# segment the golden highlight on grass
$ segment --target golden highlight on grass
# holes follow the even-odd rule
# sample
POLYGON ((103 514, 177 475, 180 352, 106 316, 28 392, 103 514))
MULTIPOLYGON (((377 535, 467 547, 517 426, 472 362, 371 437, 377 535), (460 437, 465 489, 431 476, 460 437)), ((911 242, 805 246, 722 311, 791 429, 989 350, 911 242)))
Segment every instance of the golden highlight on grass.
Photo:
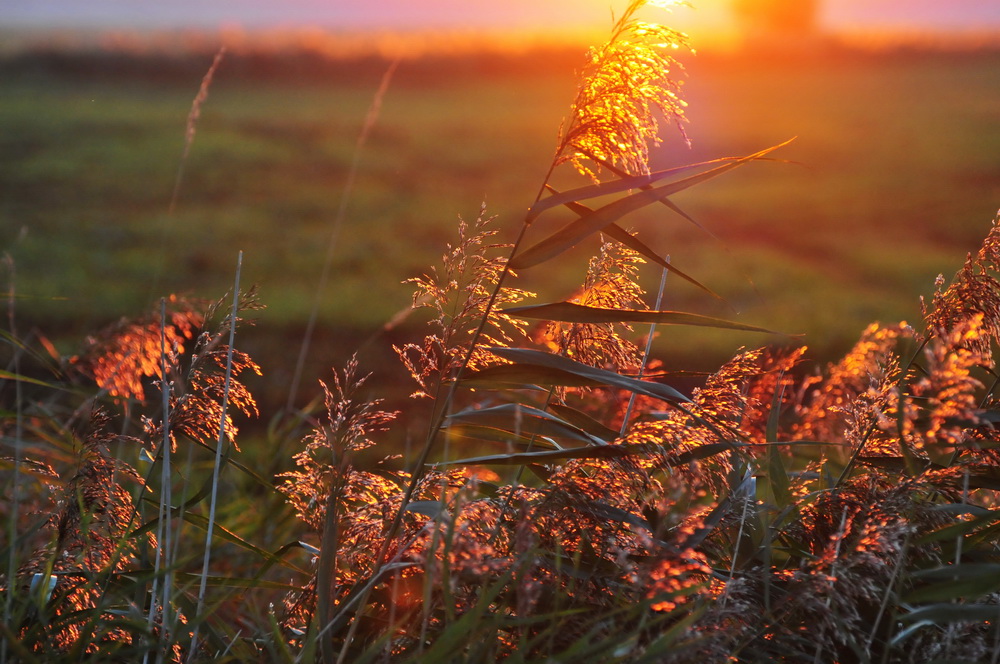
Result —
POLYGON ((471 227, 462 219, 459 224, 459 242, 453 246, 449 244, 442 258, 441 269, 432 268, 431 273, 410 280, 416 287, 413 296, 413 307, 432 309, 435 332, 426 336, 422 344, 408 344, 394 348, 420 389, 413 396, 431 396, 442 382, 451 380, 461 368, 475 370, 496 363, 496 359, 483 346, 505 346, 513 344, 516 338, 523 338, 526 323, 499 311, 500 306, 519 303, 535 294, 519 289, 501 287, 500 281, 506 262, 496 251, 506 249, 511 245, 490 243, 498 231, 489 226, 496 218, 486 216, 485 205, 471 227), (480 320, 486 323, 479 336, 474 333, 480 320), (497 296, 491 297, 492 289, 497 289, 497 296))
POLYGON ((168 315, 162 319, 158 313, 134 320, 123 320, 88 340, 85 352, 70 358, 70 363, 83 373, 89 376, 112 397, 145 401, 147 392, 142 380, 161 377, 161 328, 165 338, 165 343, 172 353, 180 354, 184 353, 184 345, 193 339, 195 332, 203 323, 202 315, 195 311, 195 305, 182 298, 170 296, 168 315))
POLYGON ((676 2, 632 0, 615 24, 610 40, 601 47, 591 50, 581 86, 572 105, 572 115, 557 151, 557 163, 570 162, 582 173, 596 179, 602 163, 607 162, 632 175, 648 173, 649 146, 660 144, 658 113, 683 131, 686 104, 680 95, 681 81, 675 77, 681 66, 674 56, 676 50, 689 48, 687 35, 657 23, 638 20, 634 15, 645 6, 667 9, 676 2))

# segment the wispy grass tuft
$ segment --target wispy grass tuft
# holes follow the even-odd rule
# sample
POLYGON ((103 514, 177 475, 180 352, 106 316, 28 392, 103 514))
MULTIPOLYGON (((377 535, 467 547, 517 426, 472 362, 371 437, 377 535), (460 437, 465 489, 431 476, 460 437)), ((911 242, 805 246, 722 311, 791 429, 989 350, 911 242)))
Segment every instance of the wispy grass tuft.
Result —
POLYGON ((207 100, 213 80, 226 52, 224 45, 216 54, 203 78, 188 115, 185 130, 184 145, 181 157, 179 161, 173 191, 168 209, 168 217, 173 215, 178 199, 183 179, 184 171, 196 133, 197 125, 201 115, 202 108, 207 100))

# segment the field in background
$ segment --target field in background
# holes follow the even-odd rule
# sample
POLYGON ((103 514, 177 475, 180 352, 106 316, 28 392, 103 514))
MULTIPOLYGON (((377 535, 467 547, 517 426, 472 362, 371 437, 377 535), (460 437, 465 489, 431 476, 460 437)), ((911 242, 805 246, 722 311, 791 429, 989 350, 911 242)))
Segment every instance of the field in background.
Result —
MULTIPOLYGON (((141 59, 113 55, 25 56, 3 62, 0 90, 0 245, 14 260, 20 327, 38 326, 71 352, 80 335, 125 314, 136 314, 170 291, 217 298, 231 286, 237 251, 244 250, 243 283, 259 283, 267 309, 244 339, 271 384, 285 385, 310 308, 360 126, 386 64, 376 60, 324 63, 292 57, 230 57, 223 62, 204 106, 174 215, 166 214, 183 144, 185 119, 210 57, 141 59)), ((716 242, 663 208, 630 219, 645 240, 725 297, 730 305, 715 305, 681 281, 670 282, 664 306, 735 318, 790 333, 802 333, 820 362, 849 346, 868 322, 915 318, 938 273, 952 274, 986 234, 1000 198, 1000 54, 862 54, 841 52, 834 57, 768 58, 688 58, 691 149, 670 126, 656 163, 663 166, 747 153, 799 136, 776 156, 798 163, 755 163, 677 197, 676 202, 720 239, 716 242)), ((410 288, 399 282, 424 271, 454 236, 458 216, 473 219, 483 201, 499 217, 500 239, 511 240, 543 176, 574 90, 572 72, 583 56, 570 50, 406 62, 400 64, 361 160, 322 311, 312 376, 323 375, 409 302, 410 288)), ((739 345, 758 346, 768 338, 670 329, 662 350, 674 367, 712 369, 739 345)), ((526 287, 564 298, 583 276, 590 245, 578 253, 578 270, 522 276, 526 287)))

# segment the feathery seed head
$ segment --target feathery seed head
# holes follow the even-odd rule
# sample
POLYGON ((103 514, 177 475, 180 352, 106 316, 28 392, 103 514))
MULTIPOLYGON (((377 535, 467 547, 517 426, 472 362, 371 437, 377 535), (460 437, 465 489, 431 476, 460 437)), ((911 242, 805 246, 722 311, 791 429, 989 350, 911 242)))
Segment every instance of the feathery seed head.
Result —
POLYGON ((678 3, 667 0, 634 0, 615 24, 611 40, 601 47, 590 52, 582 84, 572 105, 572 117, 557 152, 556 165, 569 161, 581 173, 595 179, 602 164, 616 165, 631 174, 648 173, 649 147, 661 143, 657 113, 674 122, 683 133, 686 103, 680 96, 681 83, 673 75, 682 68, 673 53, 682 48, 690 49, 687 36, 660 24, 637 20, 634 14, 645 5, 665 9, 678 3))

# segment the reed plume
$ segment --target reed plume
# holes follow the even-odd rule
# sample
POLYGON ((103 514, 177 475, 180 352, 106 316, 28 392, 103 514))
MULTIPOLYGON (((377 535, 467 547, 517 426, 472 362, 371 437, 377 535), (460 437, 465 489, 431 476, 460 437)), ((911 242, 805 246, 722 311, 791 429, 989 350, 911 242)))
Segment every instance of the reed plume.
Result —
MULTIPOLYGON (((43 656, 63 656, 74 653, 105 657, 114 652, 126 653, 149 640, 151 635, 144 633, 141 610, 117 592, 108 592, 108 588, 123 584, 122 575, 142 567, 142 546, 157 547, 156 539, 150 532, 140 537, 134 535, 134 495, 126 487, 141 493, 145 487, 143 480, 129 465, 112 457, 108 448, 120 444, 136 447, 139 440, 107 433, 110 417, 97 411, 89 424, 90 430, 80 443, 78 466, 66 484, 56 512, 46 526, 53 537, 50 545, 36 551, 18 571, 20 586, 25 595, 33 592, 36 609, 29 625, 21 627, 21 636, 34 645, 35 652, 43 656)), ((171 650, 175 658, 179 655, 179 646, 174 645, 171 650)))
POLYGON ((463 365, 472 370, 499 362, 483 346, 510 346, 516 337, 523 338, 526 322, 500 312, 497 306, 517 303, 534 294, 523 290, 500 286, 500 279, 506 268, 506 260, 495 252, 511 246, 490 241, 497 231, 490 226, 495 217, 486 217, 485 204, 472 226, 460 219, 458 243, 449 246, 442 257, 440 269, 434 267, 429 274, 407 280, 414 285, 413 306, 432 309, 431 324, 437 330, 425 337, 422 344, 407 344, 393 347, 419 387, 414 396, 431 396, 440 382, 451 378, 463 365), (477 327, 481 321, 485 325, 481 331, 477 327), (496 296, 490 297, 495 288, 496 296))
POLYGON ((88 338, 83 352, 70 358, 69 363, 81 373, 91 378, 102 389, 115 399, 133 399, 143 403, 146 399, 146 387, 142 382, 147 379, 161 379, 161 326, 169 350, 180 355, 204 323, 204 314, 198 311, 198 304, 173 294, 167 300, 168 308, 166 319, 162 321, 159 311, 131 319, 123 319, 88 338))
MULTIPOLYGON (((642 361, 642 354, 638 346, 624 335, 633 331, 628 323, 567 323, 551 321, 544 324, 535 333, 535 340, 551 350, 586 364, 626 372, 637 370, 642 361)), ((606 240, 601 245, 598 254, 590 260, 584 284, 579 292, 569 301, 580 305, 608 309, 648 309, 642 297, 644 292, 638 283, 639 267, 645 262, 639 254, 617 242, 606 240)))
POLYGON ((987 236, 976 254, 968 256, 966 262, 946 289, 943 275, 937 278, 937 290, 930 305, 925 312, 926 329, 931 333, 950 329, 977 314, 982 316, 981 328, 983 332, 975 343, 984 353, 988 353, 992 344, 1000 343, 1000 267, 1000 214, 997 215, 987 236))
POLYGON ((666 9, 677 3, 666 0, 633 0, 617 20, 607 43, 590 51, 581 86, 571 106, 571 117, 557 149, 556 164, 569 162, 580 172, 595 179, 603 164, 611 164, 630 174, 636 175, 648 172, 649 148, 660 143, 658 115, 673 122, 683 131, 686 103, 680 96, 681 81, 674 76, 682 67, 673 55, 677 50, 689 48, 687 35, 660 24, 640 20, 635 16, 645 5, 666 9))
MULTIPOLYGON (((230 348, 226 340, 232 328, 245 321, 239 318, 230 321, 231 315, 218 320, 218 312, 225 302, 225 298, 211 305, 202 316, 202 328, 189 355, 183 356, 176 352, 170 356, 168 372, 175 378, 170 395, 168 422, 145 417, 144 428, 147 439, 154 443, 162 439, 164 426, 173 440, 176 434, 181 434, 203 445, 208 445, 218 440, 223 427, 223 414, 226 441, 239 449, 237 442, 239 430, 229 412, 223 413, 223 399, 245 416, 257 416, 256 400, 240 377, 246 371, 261 376, 261 369, 246 352, 230 348), (232 375, 226 394, 225 372, 231 355, 232 375)), ((253 311, 262 308, 257 299, 256 291, 252 289, 239 295, 239 311, 253 311)), ((157 341, 156 372, 160 371, 159 343, 157 341)))

